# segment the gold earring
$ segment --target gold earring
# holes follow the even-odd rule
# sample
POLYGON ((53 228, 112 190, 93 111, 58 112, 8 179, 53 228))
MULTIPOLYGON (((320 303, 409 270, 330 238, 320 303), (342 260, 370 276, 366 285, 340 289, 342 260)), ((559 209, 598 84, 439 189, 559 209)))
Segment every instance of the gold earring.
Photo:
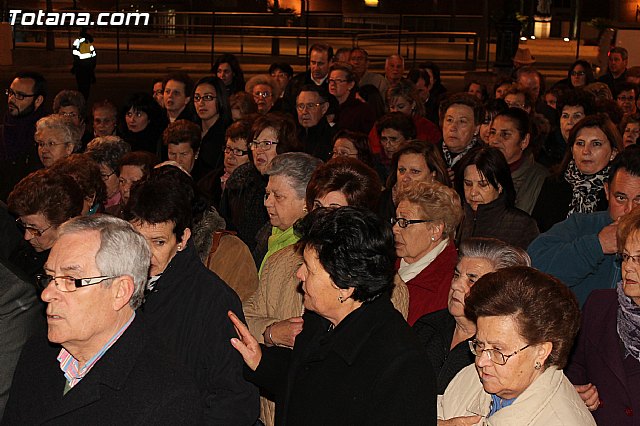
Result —
POLYGON ((538 361, 537 360, 534 367, 536 370, 540 370, 542 367, 541 363, 538 361))

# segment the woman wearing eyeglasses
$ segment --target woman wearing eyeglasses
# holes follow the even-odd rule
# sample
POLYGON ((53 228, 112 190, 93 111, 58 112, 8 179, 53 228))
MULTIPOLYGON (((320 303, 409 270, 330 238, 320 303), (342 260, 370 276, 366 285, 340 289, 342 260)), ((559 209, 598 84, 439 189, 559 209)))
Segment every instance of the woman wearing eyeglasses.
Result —
POLYGON ((398 275, 407 286, 409 291, 409 308, 407 321, 412 326, 418 318, 428 313, 446 308, 448 295, 457 259, 457 254, 453 239, 455 231, 462 217, 459 195, 452 189, 436 181, 428 182, 416 181, 403 185, 397 194, 396 200, 397 204, 396 217, 392 219, 396 251, 398 258, 396 265, 398 275))
POLYGON ((375 113, 370 105, 357 99, 355 95, 357 90, 357 78, 351 66, 346 63, 334 63, 330 68, 328 79, 328 87, 329 91, 337 100, 339 104, 339 110, 336 127, 340 130, 346 130, 368 134, 371 130, 375 122, 375 113))
POLYGON ((276 100, 280 101, 280 89, 274 78, 267 74, 260 74, 251 78, 246 84, 245 91, 253 96, 253 98, 257 105, 259 113, 264 114, 272 111, 281 110, 281 107, 275 108, 276 100))
POLYGON ((622 280, 615 289, 593 290, 583 307, 582 323, 576 346, 565 372, 576 388, 598 424, 617 425, 622 426, 633 425, 635 416, 640 410, 640 401, 638 397, 640 390, 640 348, 638 331, 640 330, 640 210, 636 209, 621 219, 617 229, 617 241, 621 262, 622 280))
POLYGON ((462 198, 464 209, 464 217, 458 236, 459 242, 471 237, 483 237, 496 238, 514 246, 526 249, 539 233, 536 223, 527 213, 515 207, 516 194, 509 167, 503 154, 499 149, 491 147, 480 147, 472 150, 461 160, 456 178, 456 187, 462 198))
POLYGON ((289 116, 277 113, 268 113, 258 117, 254 122, 251 129, 251 139, 248 143, 248 155, 249 161, 237 167, 226 182, 220 203, 220 212, 226 221, 228 229, 235 231, 252 252, 256 246, 256 234, 267 223, 269 219, 264 203, 265 190, 268 179, 264 175, 270 163, 277 155, 287 152, 301 151, 302 149, 296 135, 296 125, 289 116))
POLYGON ((502 426, 523 425, 551 425, 584 426, 597 424, 562 370, 566 363, 579 326, 579 306, 573 293, 557 279, 529 267, 517 266, 503 269, 483 276, 472 288, 466 300, 465 313, 477 326, 476 337, 470 343, 470 348, 475 357, 475 363, 463 369, 451 382, 438 404, 438 425, 476 424, 502 426))
POLYGON ((582 88, 596 81, 590 62, 581 59, 576 61, 569 67, 566 78, 559 81, 555 85, 566 85, 573 89, 582 88))

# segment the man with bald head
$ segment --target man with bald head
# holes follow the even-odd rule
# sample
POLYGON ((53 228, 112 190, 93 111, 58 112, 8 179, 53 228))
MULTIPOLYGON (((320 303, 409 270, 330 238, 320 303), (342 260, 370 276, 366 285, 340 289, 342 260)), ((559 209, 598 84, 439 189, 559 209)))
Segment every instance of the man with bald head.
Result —
MULTIPOLYGON (((388 87, 395 87, 400 81, 403 77, 404 73, 404 59, 402 56, 393 54, 395 55, 388 56, 385 62, 385 77, 388 83, 388 87)), ((383 96, 387 95, 383 92, 383 96)))

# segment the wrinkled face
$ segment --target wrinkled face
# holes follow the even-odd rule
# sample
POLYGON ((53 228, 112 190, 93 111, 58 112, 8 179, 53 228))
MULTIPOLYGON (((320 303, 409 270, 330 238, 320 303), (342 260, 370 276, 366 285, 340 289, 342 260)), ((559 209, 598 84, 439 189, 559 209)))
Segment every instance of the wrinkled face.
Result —
POLYGON ((332 317, 332 315, 340 306, 339 298, 341 294, 338 288, 331 279, 328 273, 322 266, 318 258, 317 252, 311 248, 305 248, 303 255, 303 262, 295 276, 302 282, 303 300, 305 309, 315 312, 325 317, 332 317))
POLYGON ((483 95, 482 88, 479 84, 473 83, 469 86, 467 93, 476 97, 480 100, 482 101, 483 99, 483 95))
POLYGON ((474 257, 469 257, 465 256, 460 259, 455 269, 448 297, 448 311, 455 317, 464 317, 465 300, 471 288, 479 278, 486 274, 495 270, 491 262, 486 258, 474 257))
POLYGON ((415 153, 409 153, 405 154, 402 154, 398 160, 398 164, 396 173, 397 175, 397 181, 403 184, 416 181, 427 182, 433 182, 435 175, 435 171, 430 170, 423 155, 415 153))
POLYGON ((36 252, 41 252, 50 249, 56 241, 58 233, 58 227, 52 225, 42 213, 36 213, 36 214, 20 216, 20 221, 25 229, 23 236, 25 240, 29 242, 36 252))
POLYGON ((219 79, 223 82, 225 86, 231 85, 234 75, 230 64, 226 63, 221 63, 218 67, 216 74, 219 79))
POLYGON ((340 138, 335 141, 333 148, 333 153, 332 158, 334 158, 342 156, 356 158, 358 157, 358 151, 352 141, 346 138, 340 138))
POLYGON ((600 128, 594 127, 586 127, 579 130, 572 148, 573 157, 577 167, 583 174, 592 175, 600 171, 605 168, 615 155, 610 142, 605 134, 600 128))
MULTIPOLYGON (((433 223, 429 222, 409 224, 405 229, 396 224, 392 227, 395 241, 396 255, 410 264, 419 260, 432 250, 440 242, 431 240, 433 233, 433 223)), ((397 218, 402 218, 410 220, 421 220, 430 219, 425 217, 418 205, 404 200, 398 204, 396 211, 397 218)))
POLYGON ((164 96, 163 85, 161 81, 154 83, 153 88, 153 96, 157 103, 163 108, 164 108, 164 96))
POLYGON ((544 98, 545 102, 549 107, 554 109, 554 111, 557 107, 557 98, 555 94, 551 93, 547 93, 544 98))
POLYGON ((331 191, 323 196, 316 198, 314 201, 313 209, 320 208, 335 208, 344 207, 350 205, 346 197, 343 192, 337 191, 331 191))
POLYGON ((570 106, 568 105, 563 107, 562 112, 560 118, 560 125, 561 133, 565 141, 568 141, 570 131, 576 123, 585 117, 584 107, 579 105, 575 106, 570 106))
POLYGON ((624 61, 620 53, 610 53, 608 60, 609 69, 613 75, 621 74, 626 68, 628 63, 628 59, 624 61))
POLYGON ((82 128, 84 117, 82 117, 79 110, 76 106, 70 105, 68 106, 61 106, 58 111, 58 114, 63 116, 67 122, 71 123, 74 126, 78 128, 82 128))
POLYGON ((186 106, 190 100, 190 96, 187 96, 184 83, 174 80, 169 80, 166 84, 164 90, 164 104, 168 112, 178 115, 186 106))
POLYGON ((117 118, 115 113, 107 108, 96 108, 93 112, 93 122, 94 136, 98 137, 103 136, 109 136, 114 134, 115 132, 117 122, 117 118))
POLYGON ((14 117, 23 117, 29 115, 40 106, 43 101, 42 96, 34 96, 34 91, 35 81, 30 78, 17 78, 12 81, 10 87, 11 91, 16 94, 10 94, 7 101, 8 103, 8 113, 14 117), (19 101, 18 97, 23 97, 23 99, 19 101))
POLYGON ((495 349, 506 355, 510 355, 516 351, 520 351, 509 358, 505 365, 499 365, 490 360, 485 353, 476 357, 475 365, 484 388, 487 393, 495 394, 502 398, 508 399, 515 398, 528 388, 543 370, 535 370, 536 361, 544 364, 545 357, 540 357, 537 346, 531 346, 525 349, 527 343, 518 333, 519 326, 512 316, 497 316, 495 317, 479 317, 477 321, 477 331, 476 338, 479 343, 479 349, 495 349))
POLYGON ((421 78, 419 78, 415 85, 418 92, 418 94, 420 101, 424 103, 428 100, 429 96, 429 88, 426 84, 425 80, 421 78))
POLYGON ((585 86, 587 82, 586 70, 581 64, 577 64, 570 73, 570 77, 572 86, 576 88, 585 86))
POLYGON ((404 66, 403 62, 400 58, 396 57, 391 57, 386 60, 385 66, 385 76, 390 83, 394 84, 399 82, 403 75, 404 71, 404 66))
POLYGON ((398 96, 391 99, 389 104, 389 108, 390 112, 400 112, 408 116, 412 116, 415 110, 415 102, 402 96, 398 96))
POLYGON ((188 172, 191 173, 197 158, 197 154, 188 142, 176 144, 170 143, 168 145, 168 159, 176 162, 188 172))
MULTIPOLYGON (((277 155, 276 144, 273 144, 267 148, 264 144, 260 144, 260 146, 254 147, 252 149, 253 162, 258 171, 263 175, 267 168, 273 158, 277 155)), ((266 127, 255 139, 256 141, 261 142, 267 141, 278 142, 278 135, 276 130, 271 127, 266 127)))
POLYGON ((325 51, 311 50, 309 62, 311 75, 314 79, 318 81, 323 79, 328 75, 330 65, 328 57, 328 52, 325 51))
POLYGON ((224 154, 224 168, 225 172, 231 174, 239 166, 248 162, 249 161, 247 141, 243 139, 227 139, 224 154))
POLYGON ((521 86, 530 93, 534 100, 534 101, 538 99, 540 92, 540 86, 541 84, 539 76, 535 73, 524 73, 520 75, 520 76, 517 82, 521 86))
POLYGON ((510 89, 511 88, 511 84, 507 83, 505 83, 496 88, 495 94, 495 98, 498 99, 504 99, 504 98, 510 89))
POLYGON ((497 189, 480 173, 475 165, 470 165, 465 168, 464 175, 464 191, 466 201, 475 212, 479 205, 490 203, 498 198, 502 189, 500 188, 497 189))
POLYGON ((385 154, 387 158, 391 158, 396 151, 407 141, 403 134, 399 131, 395 129, 390 128, 386 128, 381 131, 380 142, 382 145, 385 154))
POLYGON ((492 122, 490 134, 490 145, 500 150, 503 154, 509 165, 521 159, 524 151, 528 145, 529 139, 527 134, 524 139, 519 138, 521 137, 515 122, 507 117, 503 116, 496 116, 492 122))
POLYGON ((119 190, 119 181, 118 176, 107 164, 100 163, 99 166, 102 179, 105 184, 107 193, 107 198, 113 197, 119 190))
POLYGON ((355 82, 351 81, 352 82, 348 81, 346 72, 342 70, 334 70, 330 72, 328 83, 329 83, 329 92, 337 98, 340 103, 344 102, 355 85, 355 82))
POLYGON ((526 99, 524 93, 509 93, 503 98, 509 107, 519 108, 529 112, 529 109, 526 104, 526 99))
POLYGON ((610 184, 605 183, 605 188, 607 199, 609 203, 608 210, 610 216, 614 221, 630 212, 640 204, 640 178, 629 173, 624 169, 619 169, 616 173, 610 184))
POLYGON ((304 197, 299 197, 292 186, 290 178, 283 175, 269 176, 269 183, 267 184, 264 204, 268 213, 271 225, 284 231, 291 227, 294 223, 304 215, 305 201, 304 197))
POLYGON ((350 55, 349 59, 349 63, 352 65, 354 73, 360 76, 364 74, 367 70, 368 62, 367 58, 364 52, 358 50, 354 50, 350 55))
POLYGON ((475 132, 479 130, 474 121, 474 112, 472 108, 466 105, 458 104, 454 104, 449 107, 445 114, 443 124, 443 131, 444 143, 451 152, 456 153, 462 152, 470 143, 475 132))
POLYGON ((636 144, 637 140, 640 135, 640 123, 628 123, 625 128, 623 136, 623 142, 625 147, 636 144))
POLYGON ((206 84, 201 84, 195 89, 194 96, 194 105, 197 113, 201 120, 206 121, 211 120, 218 116, 217 106, 216 91, 212 85, 204 83, 206 84))
POLYGON ((123 205, 127 203, 129 199, 131 189, 134 183, 140 181, 144 176, 143 170, 140 166, 132 165, 125 165, 121 167, 119 178, 119 186, 121 194, 122 200, 121 202, 123 205))
MULTIPOLYGON (((74 292, 60 292, 53 281, 42 292, 41 298, 47 305, 46 309, 49 341, 60 344, 72 353, 88 351, 107 342, 112 335, 118 312, 113 308, 115 286, 106 287, 102 283, 79 288, 74 292)), ((100 245, 100 236, 98 231, 91 231, 62 235, 54 245, 44 267, 47 274, 58 277, 65 276, 76 278, 88 278, 104 276, 95 265, 95 257, 100 245)))
POLYGON ((283 93, 288 83, 291 78, 288 74, 279 69, 275 69, 271 74, 271 75, 275 80, 279 88, 280 93, 283 93))
POLYGON ((624 293, 634 301, 636 305, 640 305, 640 232, 635 229, 627 238, 623 252, 624 253, 631 256, 637 256, 638 261, 631 258, 622 262, 622 271, 623 289, 624 293))
POLYGON ((621 91, 616 98, 617 103, 621 108, 626 115, 635 113, 637 108, 636 107, 636 98, 634 90, 629 90, 625 91, 621 91))
POLYGON ((144 236, 148 243, 151 250, 151 260, 149 274, 151 276, 155 276, 160 274, 164 271, 178 251, 184 249, 190 236, 190 231, 188 227, 179 242, 173 232, 175 225, 172 221, 168 221, 155 224, 151 224, 144 222, 132 222, 133 227, 144 236))
POLYGON ((253 87, 252 93, 254 100, 258 107, 258 112, 262 113, 266 113, 270 110, 273 105, 274 101, 273 90, 269 85, 262 84, 258 84, 253 87))
POLYGON ((143 131, 147 127, 150 122, 149 118, 146 112, 134 110, 133 107, 125 114, 125 120, 128 128, 130 132, 137 133, 143 131))
POLYGON ((36 144, 38 145, 38 154, 41 161, 45 168, 50 167, 55 162, 61 159, 67 158, 73 151, 73 144, 64 142, 65 137, 61 129, 51 128, 44 127, 36 132, 35 137, 36 144))
POLYGON ((296 108, 298 116, 298 120, 302 127, 309 128, 316 126, 324 116, 328 109, 328 102, 323 101, 323 100, 318 93, 309 91, 303 91, 298 95, 296 108))

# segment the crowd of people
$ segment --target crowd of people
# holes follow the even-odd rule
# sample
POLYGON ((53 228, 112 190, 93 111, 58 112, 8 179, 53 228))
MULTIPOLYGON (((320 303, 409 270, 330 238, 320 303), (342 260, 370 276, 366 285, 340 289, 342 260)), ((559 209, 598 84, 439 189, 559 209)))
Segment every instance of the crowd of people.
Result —
POLYGON ((611 48, 607 71, 596 80, 591 64, 580 59, 568 68, 567 77, 551 85, 531 62, 515 61, 513 74, 495 79, 493 87, 470 79, 461 93, 448 92, 436 64, 428 61, 408 70, 401 55, 387 57, 384 74, 371 73, 366 49, 339 49, 320 43, 310 46, 308 70, 296 75, 288 63, 277 63, 247 79, 236 56, 225 53, 214 64, 215 73, 195 81, 180 71, 150 82, 147 91, 132 93, 120 107, 107 99, 88 105, 80 92, 62 89, 49 103, 46 77, 34 71, 18 71, 6 92, 8 105, 0 142, 0 352, 0 414, 3 425, 41 424, 392 425, 590 425, 636 425, 640 408, 640 266, 640 131, 640 72, 630 67, 626 49, 611 48))

